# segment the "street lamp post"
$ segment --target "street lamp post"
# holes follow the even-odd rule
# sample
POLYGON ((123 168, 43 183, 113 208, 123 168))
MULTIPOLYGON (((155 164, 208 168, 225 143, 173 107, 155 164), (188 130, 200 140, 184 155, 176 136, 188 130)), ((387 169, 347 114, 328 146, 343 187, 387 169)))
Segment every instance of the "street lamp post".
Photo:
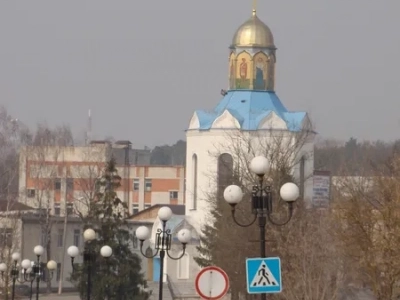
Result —
MULTIPOLYGON (((40 299, 39 298, 40 279, 43 277, 44 271, 41 266, 41 261, 40 259, 44 252, 44 248, 40 245, 38 245, 34 247, 34 251, 33 251, 36 256, 36 260, 33 265, 32 267, 32 271, 34 279, 36 279, 36 300, 40 299)), ((57 263, 53 260, 51 260, 47 262, 47 269, 50 270, 50 276, 49 280, 51 280, 53 276, 53 272, 57 267, 57 263)), ((31 264, 30 260, 29 262, 28 260, 29 264, 31 264)), ((27 273, 26 270, 25 268, 25 273, 27 273)))
MULTIPOLYGON (((42 246, 37 246, 34 248, 34 252, 37 257, 37 261, 32 264, 31 260, 26 259, 22 260, 21 264, 23 276, 22 280, 19 279, 19 269, 18 262, 20 259, 20 253, 12 253, 12 266, 10 274, 12 281, 12 300, 14 300, 15 296, 15 285, 17 280, 20 283, 24 283, 31 280, 31 287, 35 278, 37 280, 36 299, 39 300, 39 286, 42 273, 40 262, 40 256, 43 254, 44 250, 42 246), (30 268, 32 272, 27 272, 30 268)), ((49 260, 47 264, 47 268, 51 271, 50 275, 50 279, 52 278, 53 272, 57 267, 57 263, 53 260, 49 260)), ((7 269, 7 265, 4 263, 0 263, 0 271, 3 278, 4 273, 7 269)), ((30 297, 32 299, 32 287, 30 297)))
MULTIPOLYGON (((87 268, 87 300, 90 300, 91 296, 92 284, 92 277, 91 279, 92 271, 92 267, 96 261, 97 254, 94 250, 91 242, 96 239, 96 234, 94 230, 89 228, 85 230, 83 234, 85 243, 85 248, 83 252, 83 260, 85 264, 86 262, 87 268)), ((68 255, 71 257, 71 261, 73 272, 75 271, 74 259, 79 255, 79 251, 78 247, 74 246, 70 246, 67 251, 68 255)), ((110 246, 106 245, 100 249, 101 256, 105 258, 109 258, 112 254, 112 249, 110 246)))
POLYGON ((158 255, 159 252, 160 258, 160 267, 159 290, 159 300, 162 300, 163 294, 163 281, 164 263, 165 253, 170 258, 174 260, 179 260, 185 255, 186 245, 190 242, 191 238, 191 234, 190 230, 186 229, 182 229, 178 232, 177 237, 182 245, 182 253, 179 257, 175 257, 171 256, 169 252, 171 248, 172 240, 172 234, 170 229, 166 229, 166 225, 167 221, 171 219, 172 215, 172 210, 168 207, 161 207, 158 212, 158 216, 162 223, 162 228, 157 229, 155 240, 155 245, 156 253, 151 256, 146 255, 146 254, 143 250, 143 245, 144 241, 150 237, 150 233, 149 229, 145 226, 141 226, 137 228, 136 232, 136 236, 140 241, 140 250, 143 256, 147 258, 152 258, 158 255))
MULTIPOLYGON (((286 224, 291 220, 293 213, 293 205, 299 196, 299 188, 293 183, 285 183, 280 189, 280 196, 288 205, 288 218, 283 222, 276 222, 271 216, 273 209, 273 203, 271 187, 270 183, 264 184, 264 178, 269 168, 269 162, 264 156, 258 156, 253 158, 250 164, 250 170, 258 176, 258 183, 252 187, 251 204, 251 208, 254 218, 249 224, 243 224, 238 222, 235 216, 236 206, 243 198, 243 193, 241 188, 236 185, 229 185, 224 191, 224 198, 231 207, 232 218, 236 224, 242 227, 248 227, 255 223, 257 219, 260 232, 260 253, 262 258, 266 257, 266 253, 265 242, 266 244, 265 234, 267 221, 278 226, 282 226, 286 224)), ((261 294, 261 299, 266 300, 266 294, 261 294)))

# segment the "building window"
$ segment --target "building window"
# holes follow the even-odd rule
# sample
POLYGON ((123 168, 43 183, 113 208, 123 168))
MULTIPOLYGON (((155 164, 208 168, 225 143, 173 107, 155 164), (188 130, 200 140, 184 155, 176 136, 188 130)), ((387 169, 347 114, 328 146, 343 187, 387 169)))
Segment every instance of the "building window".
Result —
POLYGON ((173 199, 178 199, 178 191, 170 191, 170 197, 171 201, 173 199))
POLYGON ((150 179, 145 179, 145 191, 149 192, 150 191, 152 190, 152 180, 150 179))
POLYGON ((61 210, 60 203, 54 203, 54 214, 57 216, 59 216, 61 212, 61 210))
POLYGON ((57 263, 57 268, 56 281, 60 281, 61 277, 61 263, 57 263))
POLYGON ((138 203, 133 203, 132 206, 132 214, 137 214, 139 211, 139 207, 138 203))
POLYGON ((151 204, 144 204, 144 209, 147 209, 151 207, 151 204))
POLYGON ((13 230, 10 228, 3 228, 1 229, 0 230, 0 244, 3 248, 8 247, 6 248, 11 248, 12 246, 12 236, 13 230))
POLYGON ((66 185, 67 191, 72 191, 74 188, 74 179, 72 178, 67 178, 66 181, 66 185))
POLYGON ((67 203, 66 206, 66 211, 67 215, 72 215, 74 212, 74 208, 73 203, 67 203))
POLYGON ((80 247, 80 239, 81 233, 80 229, 75 229, 74 232, 74 236, 73 243, 76 247, 80 247))
POLYGON ((193 198, 192 209, 196 210, 197 208, 197 194, 198 186, 197 188, 198 182, 198 177, 197 179, 198 173, 198 159, 196 154, 193 154, 192 161, 192 169, 193 187, 192 185, 193 193, 193 198))
POLYGON ((139 190, 140 182, 138 178, 134 178, 136 179, 133 179, 133 189, 134 191, 138 191, 139 190))
POLYGON ((177 267, 178 268, 177 273, 177 278, 180 279, 189 279, 189 256, 186 252, 182 258, 178 260, 177 267))
POLYGON ((28 198, 32 198, 35 197, 35 189, 27 189, 27 196, 28 198))
POLYGON ((63 247, 63 236, 64 234, 63 229, 59 229, 58 231, 57 238, 57 247, 63 247))
POLYGON ((47 235, 46 231, 43 230, 41 233, 41 240, 40 245, 43 245, 45 248, 47 245, 47 235))
POLYGON ((136 237, 136 233, 137 232, 133 231, 132 238, 132 245, 133 249, 137 249, 138 247, 138 238, 136 237))
POLYGON ((43 282, 47 282, 48 274, 48 270, 46 264, 47 263, 42 263, 44 262, 40 263, 41 268, 42 272, 41 281, 43 282))
POLYGON ((57 190, 61 190, 61 180, 60 178, 56 178, 55 180, 54 178, 54 189, 57 190))

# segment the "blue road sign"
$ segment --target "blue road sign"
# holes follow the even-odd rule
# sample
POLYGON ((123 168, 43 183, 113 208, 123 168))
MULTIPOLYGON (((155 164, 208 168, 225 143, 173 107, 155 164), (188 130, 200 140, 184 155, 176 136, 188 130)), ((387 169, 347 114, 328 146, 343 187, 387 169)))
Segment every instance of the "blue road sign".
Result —
POLYGON ((268 258, 250 258, 246 259, 247 288, 248 294, 276 293, 280 293, 282 291, 281 274, 281 263, 279 257, 270 257, 268 258))

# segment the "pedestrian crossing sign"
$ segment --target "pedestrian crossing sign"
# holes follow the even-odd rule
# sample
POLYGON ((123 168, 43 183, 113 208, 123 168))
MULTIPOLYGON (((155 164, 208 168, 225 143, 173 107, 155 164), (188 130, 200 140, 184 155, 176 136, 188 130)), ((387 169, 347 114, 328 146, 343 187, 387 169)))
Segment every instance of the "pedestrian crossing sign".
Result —
POLYGON ((281 276, 281 263, 279 257, 270 257, 268 258, 250 258, 246 259, 247 288, 248 294, 276 293, 280 293, 282 291, 281 276))

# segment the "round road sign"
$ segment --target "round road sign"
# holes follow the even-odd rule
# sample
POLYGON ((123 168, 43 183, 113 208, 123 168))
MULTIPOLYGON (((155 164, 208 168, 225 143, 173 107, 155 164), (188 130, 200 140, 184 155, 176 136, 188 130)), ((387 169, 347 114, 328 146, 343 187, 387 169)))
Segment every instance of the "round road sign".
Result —
POLYGON ((212 300, 216 300, 221 298, 226 295, 229 288, 229 280, 227 274, 219 267, 212 266, 208 267, 202 269, 198 274, 195 281, 195 286, 196 290, 200 297, 204 299, 212 300))

